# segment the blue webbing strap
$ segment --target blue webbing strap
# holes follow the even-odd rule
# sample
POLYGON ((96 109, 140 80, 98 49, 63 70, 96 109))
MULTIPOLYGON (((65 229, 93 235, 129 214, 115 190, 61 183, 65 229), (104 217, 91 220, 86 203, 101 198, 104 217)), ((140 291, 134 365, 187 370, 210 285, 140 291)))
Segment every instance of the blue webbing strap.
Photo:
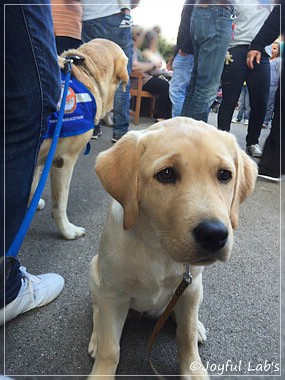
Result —
POLYGON ((57 123, 54 132, 51 145, 40 180, 29 207, 24 218, 15 238, 5 256, 11 256, 16 257, 22 244, 32 220, 35 213, 49 173, 51 167, 57 144, 62 124, 64 113, 66 100, 71 73, 71 62, 67 60, 65 67, 66 74, 65 83, 60 109, 57 123))

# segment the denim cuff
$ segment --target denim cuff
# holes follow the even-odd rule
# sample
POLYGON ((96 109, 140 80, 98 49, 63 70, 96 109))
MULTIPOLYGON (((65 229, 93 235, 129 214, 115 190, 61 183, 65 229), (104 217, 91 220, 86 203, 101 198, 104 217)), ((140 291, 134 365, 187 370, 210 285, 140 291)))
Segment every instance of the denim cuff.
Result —
POLYGON ((20 270, 20 263, 16 258, 12 257, 4 257, 0 264, 0 276, 1 280, 0 289, 0 309, 2 308, 14 300, 17 296, 21 287, 22 274, 20 270))

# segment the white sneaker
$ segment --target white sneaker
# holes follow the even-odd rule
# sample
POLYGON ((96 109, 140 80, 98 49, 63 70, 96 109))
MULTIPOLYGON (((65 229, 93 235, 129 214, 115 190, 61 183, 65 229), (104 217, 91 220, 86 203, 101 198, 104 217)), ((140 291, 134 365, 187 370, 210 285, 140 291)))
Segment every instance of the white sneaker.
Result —
POLYGON ((233 118, 231 122, 234 123, 240 123, 241 120, 237 119, 238 118, 233 118))
POLYGON ((22 274, 22 285, 16 298, 6 306, 0 310, 0 326, 21 314, 26 312, 34 308, 43 306, 54 300, 61 292, 64 286, 64 279, 59 275, 53 273, 43 274, 36 276, 32 275, 27 272, 25 267, 20 267, 22 274))
POLYGON ((245 119, 244 121, 244 125, 248 125, 249 123, 248 119, 245 119))
POLYGON ((254 145, 247 146, 246 151, 248 154, 254 157, 261 157, 262 155, 262 151, 258 144, 252 144, 254 145))

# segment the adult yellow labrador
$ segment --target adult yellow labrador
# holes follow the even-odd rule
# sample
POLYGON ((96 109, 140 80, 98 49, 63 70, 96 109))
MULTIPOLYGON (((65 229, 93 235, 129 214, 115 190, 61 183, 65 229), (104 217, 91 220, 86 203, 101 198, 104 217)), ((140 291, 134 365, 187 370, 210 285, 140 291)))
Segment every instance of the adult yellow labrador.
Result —
POLYGON ((99 254, 92 259, 90 274, 93 303, 94 328, 89 345, 89 352, 96 360, 91 375, 109 375, 109 380, 114 378, 119 358, 120 349, 119 340, 129 308, 158 317, 162 313, 182 278, 185 263, 189 263, 193 281, 179 300, 174 311, 177 324, 177 338, 180 373, 189 379, 208 378, 203 366, 196 365, 197 370, 191 370, 191 363, 201 363, 197 343, 206 339, 205 330, 198 318, 199 305, 202 299, 202 267, 218 261, 225 262, 230 258, 233 242, 233 229, 238 226, 239 205, 253 191, 257 174, 256 165, 239 147, 232 134, 220 131, 206 123, 187 118, 177 117, 154 125, 144 131, 131 131, 112 148, 99 154, 96 165, 96 171, 105 189, 114 199, 111 206, 101 240, 99 254))
MULTIPOLYGON (((129 79, 127 69, 127 58, 124 52, 118 45, 111 41, 103 39, 95 39, 82 45, 77 49, 72 49, 65 52, 59 57, 59 64, 62 69, 64 62, 64 57, 75 55, 84 59, 80 65, 72 64, 72 75, 88 89, 94 97, 96 102, 96 110, 94 124, 98 124, 100 119, 104 117, 113 107, 114 94, 120 82, 125 87, 129 79)), ((66 239, 75 239, 85 234, 85 229, 77 226, 69 222, 66 212, 70 185, 73 169, 79 155, 86 145, 93 133, 93 129, 89 129, 88 131, 78 135, 60 138, 58 143, 51 170, 52 215, 62 236, 66 239)), ((37 186, 40 174, 48 153, 51 143, 51 138, 46 138, 41 145, 30 197, 31 199, 37 186)), ((38 208, 44 208, 44 201, 40 200, 38 208)), ((81 100, 89 94, 81 94, 81 100)))

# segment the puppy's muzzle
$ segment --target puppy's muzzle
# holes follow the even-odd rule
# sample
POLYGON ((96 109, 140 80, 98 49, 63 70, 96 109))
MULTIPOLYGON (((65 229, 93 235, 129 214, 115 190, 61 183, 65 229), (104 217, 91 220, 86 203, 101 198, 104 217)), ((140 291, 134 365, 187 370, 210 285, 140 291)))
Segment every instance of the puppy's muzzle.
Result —
POLYGON ((203 220, 193 231, 196 242, 200 245, 202 249, 206 250, 209 252, 213 253, 221 249, 226 245, 228 238, 228 230, 226 226, 222 222, 213 220, 203 220))

